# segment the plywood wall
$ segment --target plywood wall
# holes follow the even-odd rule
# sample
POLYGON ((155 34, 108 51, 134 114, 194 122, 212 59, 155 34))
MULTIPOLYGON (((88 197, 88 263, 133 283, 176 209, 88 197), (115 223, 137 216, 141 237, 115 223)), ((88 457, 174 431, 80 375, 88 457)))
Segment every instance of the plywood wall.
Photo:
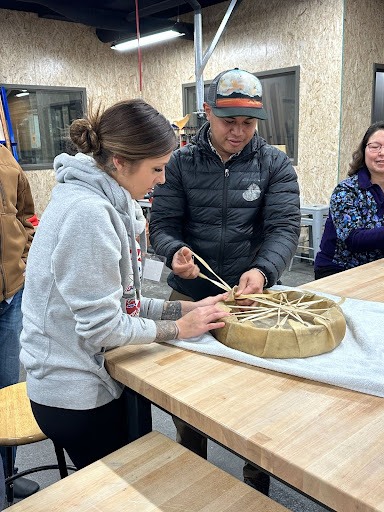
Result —
POLYGON ((340 180, 345 178, 347 173, 353 152, 357 147, 367 129, 371 123, 372 94, 373 84, 374 64, 384 64, 384 22, 383 11, 384 5, 382 0, 346 0, 346 10, 348 14, 345 20, 345 32, 343 74, 341 146, 340 151, 340 180))

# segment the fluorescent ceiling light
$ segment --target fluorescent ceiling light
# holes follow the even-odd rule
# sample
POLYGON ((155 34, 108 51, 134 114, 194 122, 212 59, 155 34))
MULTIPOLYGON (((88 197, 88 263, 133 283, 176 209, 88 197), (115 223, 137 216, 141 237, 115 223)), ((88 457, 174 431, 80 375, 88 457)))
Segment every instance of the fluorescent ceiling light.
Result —
POLYGON ((26 90, 22 90, 22 91, 16 94, 15 93, 15 97, 21 97, 29 95, 29 92, 26 90))
MULTIPOLYGON (((140 47, 163 41, 183 36, 185 35, 185 32, 179 32, 175 30, 166 30, 168 31, 161 32, 154 34, 146 36, 140 37, 140 47)), ((125 51, 135 49, 138 47, 138 39, 128 41, 124 42, 113 45, 111 48, 118 51, 125 51)))

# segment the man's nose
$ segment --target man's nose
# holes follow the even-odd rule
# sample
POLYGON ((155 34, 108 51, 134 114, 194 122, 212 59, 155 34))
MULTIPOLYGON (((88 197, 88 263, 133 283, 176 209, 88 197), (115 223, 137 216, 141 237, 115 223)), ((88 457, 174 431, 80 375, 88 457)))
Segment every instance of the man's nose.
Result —
POLYGON ((232 126, 232 130, 231 130, 233 134, 240 135, 242 133, 243 129, 242 125, 234 124, 232 126))

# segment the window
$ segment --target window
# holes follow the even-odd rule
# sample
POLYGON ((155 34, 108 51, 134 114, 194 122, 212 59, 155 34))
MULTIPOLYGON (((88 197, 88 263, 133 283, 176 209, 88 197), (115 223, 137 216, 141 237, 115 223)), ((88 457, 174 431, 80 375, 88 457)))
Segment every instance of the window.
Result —
MULTIPOLYGON (((299 99, 299 66, 288 68, 258 73, 254 74, 260 79, 263 89, 263 102, 268 114, 268 120, 259 120, 258 125, 258 133, 266 140, 268 144, 275 145, 284 146, 287 154, 291 159, 293 164, 297 164, 297 155, 299 99)), ((183 85, 183 115, 196 112, 196 92, 194 84, 183 85)), ((192 115, 188 124, 191 131, 191 122, 198 126, 198 121, 197 116, 192 115)), ((210 82, 204 82, 204 95, 206 96, 210 82)))
POLYGON ((11 125, 9 132, 13 134, 14 144, 19 162, 25 170, 51 168, 55 156, 62 152, 68 151, 69 145, 69 127, 72 121, 83 116, 85 111, 86 97, 85 89, 79 88, 43 87, 16 85, 3 85, 3 90, 7 109, 9 113, 9 121, 11 125))

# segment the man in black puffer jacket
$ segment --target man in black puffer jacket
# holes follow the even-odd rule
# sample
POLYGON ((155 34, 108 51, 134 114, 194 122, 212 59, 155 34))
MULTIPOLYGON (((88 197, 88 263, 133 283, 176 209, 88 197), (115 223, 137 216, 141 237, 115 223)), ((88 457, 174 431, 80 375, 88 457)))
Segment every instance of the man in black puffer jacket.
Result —
POLYGON ((266 119, 266 114, 261 102, 261 85, 255 75, 236 69, 219 74, 212 82, 204 108, 208 121, 199 131, 193 142, 175 151, 166 169, 166 183, 155 188, 150 225, 150 242, 157 254, 166 256, 168 267, 172 269, 168 282, 173 289, 196 300, 219 293, 219 289, 208 281, 197 277, 200 270, 191 256, 189 248, 202 257, 221 278, 231 286, 238 285, 243 293, 260 293, 264 287, 274 286, 289 264, 297 247, 300 228, 299 188, 295 171, 288 156, 276 148, 267 144, 256 132, 258 119, 266 119), (228 95, 237 85, 239 92, 228 95))
MULTIPOLYGON (((220 289, 209 281, 198 277, 200 271, 217 281, 206 269, 193 259, 191 250, 204 259, 217 275, 232 287, 238 285, 238 295, 260 293, 264 288, 275 285, 296 251, 300 230, 300 211, 299 190, 296 173, 287 154, 268 144, 257 133, 257 119, 267 119, 263 108, 261 82, 251 73, 235 68, 221 73, 212 82, 204 108, 208 122, 199 130, 193 142, 175 151, 166 168, 166 183, 155 188, 150 221, 150 242, 156 253, 167 257, 167 266, 172 269, 167 282, 174 291, 171 295, 172 300, 182 299, 198 300, 219 293, 220 289)), ((184 424, 176 420, 180 443, 206 457, 206 439, 194 432, 184 424)), ((267 494, 270 479, 247 464, 244 473, 245 480, 267 494)), ((242 305, 252 302, 242 300, 242 305)))

